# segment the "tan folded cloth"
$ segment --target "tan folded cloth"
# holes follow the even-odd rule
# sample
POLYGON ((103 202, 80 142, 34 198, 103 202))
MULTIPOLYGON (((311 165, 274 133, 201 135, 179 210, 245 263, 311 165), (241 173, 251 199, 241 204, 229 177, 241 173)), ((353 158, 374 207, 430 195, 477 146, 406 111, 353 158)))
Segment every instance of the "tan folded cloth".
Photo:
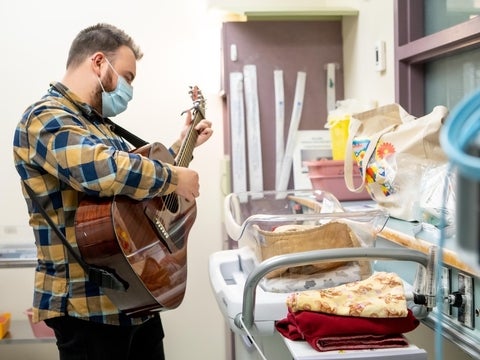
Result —
MULTIPOLYGON (((261 259, 265 260, 274 256, 314 250, 359 247, 360 243, 352 229, 346 224, 339 221, 333 221, 319 226, 305 225, 287 225, 281 226, 272 231, 263 230, 257 227, 257 231, 260 238, 260 243, 261 259)), ((271 278, 286 275, 287 271, 294 274, 311 274, 320 271, 333 269, 345 264, 349 261, 336 261, 334 262, 320 262, 309 265, 278 269, 267 274, 266 278, 271 278)))
POLYGON ((408 312, 403 283, 400 277, 394 273, 378 272, 366 279, 326 289, 310 290, 292 293, 287 299, 287 305, 293 312, 303 310, 346 316, 369 317, 385 318, 394 317, 406 317, 408 312))

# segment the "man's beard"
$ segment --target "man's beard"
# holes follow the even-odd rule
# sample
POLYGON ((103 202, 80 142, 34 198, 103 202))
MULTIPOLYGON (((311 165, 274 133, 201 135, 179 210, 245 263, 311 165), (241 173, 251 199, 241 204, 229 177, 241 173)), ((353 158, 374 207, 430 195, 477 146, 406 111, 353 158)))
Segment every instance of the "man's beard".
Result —
MULTIPOLYGON (((101 114, 102 114, 102 94, 103 90, 99 82, 97 82, 97 85, 92 95, 92 105, 95 110, 101 114)), ((99 79, 101 81, 104 88, 106 92, 114 91, 112 81, 113 83, 113 77, 111 73, 111 71, 108 71, 104 77, 99 79)))

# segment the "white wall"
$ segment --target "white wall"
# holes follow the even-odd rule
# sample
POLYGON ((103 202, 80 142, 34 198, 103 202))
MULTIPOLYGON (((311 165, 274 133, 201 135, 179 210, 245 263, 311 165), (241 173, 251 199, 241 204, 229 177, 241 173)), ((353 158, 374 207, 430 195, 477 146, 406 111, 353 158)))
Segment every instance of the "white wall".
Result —
POLYGON ((358 99, 364 101, 375 100, 379 106, 395 102, 395 91, 394 82, 395 78, 394 59, 394 0, 357 0, 356 3, 359 13, 357 17, 344 17, 342 29, 344 45, 344 63, 345 97, 358 99), (386 70, 382 72, 375 71, 375 58, 374 45, 377 40, 383 40, 386 44, 386 70))

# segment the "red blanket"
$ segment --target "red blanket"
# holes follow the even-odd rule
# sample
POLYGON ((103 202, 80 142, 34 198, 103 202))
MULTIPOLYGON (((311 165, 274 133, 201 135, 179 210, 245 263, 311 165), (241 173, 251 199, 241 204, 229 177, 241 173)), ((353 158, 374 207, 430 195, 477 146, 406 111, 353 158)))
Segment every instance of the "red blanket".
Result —
POLYGON ((348 350, 376 349, 385 348, 395 348, 408 346, 408 343, 402 335, 358 335, 356 336, 350 336, 330 337, 319 339, 311 338, 309 343, 312 347, 319 351, 348 350))
POLYGON ((317 350, 322 351, 338 349, 354 349, 396 347, 409 345, 400 334, 414 330, 419 324, 419 320, 415 318, 409 309, 407 316, 402 318, 374 318, 343 316, 333 315, 316 312, 304 311, 293 312, 289 311, 286 318, 279 320, 276 324, 277 331, 284 336, 292 340, 306 340, 311 346, 317 350))

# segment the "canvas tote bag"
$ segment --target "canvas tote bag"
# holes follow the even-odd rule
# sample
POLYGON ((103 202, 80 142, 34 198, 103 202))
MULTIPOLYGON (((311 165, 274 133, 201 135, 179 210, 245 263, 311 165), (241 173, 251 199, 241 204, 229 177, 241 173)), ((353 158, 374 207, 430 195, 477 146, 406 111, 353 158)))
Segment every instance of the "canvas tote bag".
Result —
POLYGON ((352 115, 350 122, 345 159, 353 158, 360 168, 363 182, 356 188, 353 182, 352 162, 345 160, 344 171, 344 177, 347 188, 355 193, 361 191, 366 187, 371 197, 393 217, 409 221, 417 220, 416 215, 416 207, 419 197, 420 182, 424 173, 427 168, 447 163, 448 159, 441 147, 439 140, 440 129, 448 113, 447 107, 437 105, 430 114, 417 118, 409 114, 399 104, 390 104, 364 112, 352 115))

